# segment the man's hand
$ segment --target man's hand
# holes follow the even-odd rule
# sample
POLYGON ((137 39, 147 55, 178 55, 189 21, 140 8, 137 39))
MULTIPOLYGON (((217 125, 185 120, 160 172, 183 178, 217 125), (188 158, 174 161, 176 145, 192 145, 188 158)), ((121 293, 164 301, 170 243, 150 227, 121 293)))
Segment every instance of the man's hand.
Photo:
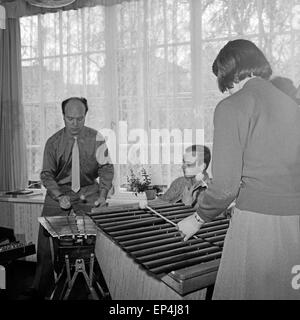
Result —
POLYGON ((106 199, 102 197, 99 197, 95 202, 95 204, 94 202, 95 207, 99 207, 99 208, 107 206, 106 205, 106 199))
POLYGON ((71 205, 70 197, 65 195, 63 195, 58 198, 59 204, 62 209, 68 209, 72 206, 71 205))
POLYGON ((100 210, 106 207, 106 199, 104 198, 100 197, 95 201, 94 206, 91 210, 91 213, 98 213, 102 211, 100 210))
POLYGON ((186 241, 199 231, 202 226, 204 223, 204 222, 197 214, 197 213, 192 214, 194 215, 189 216, 182 220, 177 224, 178 229, 184 236, 184 241, 186 241))

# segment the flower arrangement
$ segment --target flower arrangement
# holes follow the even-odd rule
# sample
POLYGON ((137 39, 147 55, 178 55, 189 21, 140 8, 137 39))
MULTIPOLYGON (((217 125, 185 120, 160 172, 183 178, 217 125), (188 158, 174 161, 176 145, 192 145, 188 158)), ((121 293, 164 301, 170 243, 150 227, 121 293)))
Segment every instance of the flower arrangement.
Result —
POLYGON ((151 186, 151 178, 144 168, 142 168, 140 174, 141 175, 136 175, 133 170, 134 169, 130 169, 130 174, 131 175, 127 176, 127 180, 129 187, 129 191, 133 191, 136 196, 139 193, 145 192, 147 190, 151 189, 150 184, 151 186))

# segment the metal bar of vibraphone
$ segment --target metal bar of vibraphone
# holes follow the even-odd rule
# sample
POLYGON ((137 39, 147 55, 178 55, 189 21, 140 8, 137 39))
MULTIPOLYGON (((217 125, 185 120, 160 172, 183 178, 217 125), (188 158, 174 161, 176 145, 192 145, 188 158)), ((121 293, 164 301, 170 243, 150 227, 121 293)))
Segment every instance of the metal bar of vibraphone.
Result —
MULTIPOLYGON (((153 214, 149 213, 145 213, 145 214, 136 215, 127 217, 126 219, 121 219, 117 218, 110 220, 108 218, 106 222, 101 221, 101 225, 106 228, 113 227, 120 225, 137 222, 141 221, 141 219, 148 219, 153 218, 153 214)), ((195 211, 191 211, 189 212, 185 212, 174 214, 171 216, 170 217, 181 219, 182 219, 192 214, 195 211)))
POLYGON ((145 231, 144 231, 145 229, 140 230, 133 234, 118 235, 114 237, 116 240, 121 241, 131 240, 138 239, 142 236, 145 237, 153 237, 162 233, 168 233, 173 231, 174 229, 173 227, 169 227, 167 224, 164 228, 156 228, 155 230, 145 231))
MULTIPOLYGON (((174 249, 181 248, 183 243, 186 246, 191 246, 198 243, 199 247, 209 247, 210 245, 209 243, 205 242, 204 242, 200 239, 192 239, 187 242, 174 242, 167 244, 162 245, 164 246, 159 247, 159 252, 157 247, 151 247, 147 249, 138 250, 136 251, 132 251, 131 254, 138 258, 152 255, 154 256, 158 255, 158 257, 161 253, 165 254, 164 253, 168 254, 168 251, 170 251, 174 249)), ((225 235, 219 235, 221 236, 214 237, 215 242, 219 244, 219 245, 224 241, 225 237, 225 235)))
POLYGON ((167 265, 157 267, 149 269, 152 272, 158 276, 161 276, 172 271, 191 266, 205 262, 211 261, 217 259, 221 257, 222 253, 220 250, 219 252, 208 254, 204 256, 196 257, 173 263, 171 263, 167 265))
MULTIPOLYGON (((133 220, 137 220, 137 221, 143 218, 149 218, 153 217, 153 214, 143 210, 144 211, 139 211, 129 214, 125 216, 117 217, 112 217, 110 218, 108 217, 104 219, 103 217, 94 217, 94 219, 101 221, 102 226, 105 227, 113 226, 124 223, 128 223, 128 221, 133 220)), ((195 210, 194 209, 191 209, 187 210, 181 210, 179 211, 177 210, 173 212, 166 212, 165 215, 166 217, 171 216, 177 216, 183 218, 195 212, 195 210)))
MULTIPOLYGON (((107 208, 104 209, 100 212, 96 213, 92 213, 93 217, 98 218, 98 217, 102 219, 118 217, 120 218, 126 216, 134 214, 138 214, 145 213, 145 210, 142 209, 138 207, 134 208, 120 210, 116 210, 107 208)), ((181 204, 181 205, 163 206, 155 206, 154 208, 161 211, 162 212, 170 212, 184 210, 194 210, 192 206, 186 206, 181 204)))
MULTIPOLYGON (((158 224, 163 222, 163 219, 158 217, 153 217, 152 215, 152 217, 141 219, 137 219, 136 221, 128 223, 123 223, 123 222, 118 224, 118 223, 111 224, 111 226, 103 225, 101 223, 101 227, 105 229, 105 230, 109 232, 116 231, 124 230, 125 229, 130 228, 145 227, 151 225, 158 224)), ((188 214, 186 214, 182 216, 182 218, 188 216, 188 214)), ((177 220, 181 220, 179 217, 177 220)))
MULTIPOLYGON (((118 242, 125 248, 123 249, 129 250, 136 251, 136 249, 142 247, 143 249, 157 245, 160 240, 162 245, 165 239, 169 244, 169 239, 171 239, 175 242, 183 242, 182 239, 182 235, 177 231, 178 233, 175 232, 166 234, 162 234, 158 237, 155 237, 155 240, 150 238, 138 240, 138 239, 128 242, 118 242)), ((214 233, 208 235, 204 237, 198 237, 192 238, 200 241, 198 242, 203 242, 203 241, 207 242, 211 245, 215 245, 214 243, 210 243, 212 238, 213 239, 217 236, 225 234, 225 231, 221 230, 214 233)))
MULTIPOLYGON (((134 235, 139 232, 155 231, 156 230, 174 228, 168 225, 170 224, 158 224, 160 225, 155 224, 157 225, 152 225, 145 227, 140 228, 128 229, 116 231, 110 231, 109 234, 115 238, 119 237, 119 236, 134 235)), ((216 220, 213 221, 205 224, 200 230, 202 230, 208 227, 218 225, 221 223, 223 224, 227 224, 229 223, 227 219, 223 219, 218 221, 216 220)), ((96 221, 96 223, 104 229, 101 224, 96 221)))
MULTIPOLYGON (((124 247, 133 245, 131 246, 142 244, 143 246, 148 243, 146 242, 151 242, 162 239, 167 238, 169 238, 173 236, 177 237, 177 234, 181 235, 181 233, 175 228, 172 229, 174 230, 170 230, 167 234, 164 232, 162 232, 158 235, 154 237, 148 237, 148 238, 141 234, 139 238, 137 239, 124 241, 120 241, 120 242, 124 247)), ((205 236, 203 236, 203 232, 202 230, 202 234, 198 236, 198 232, 196 237, 195 235, 195 238, 199 237, 204 241, 211 242, 208 239, 210 235, 215 235, 223 232, 223 228, 219 226, 216 227, 212 228, 210 228, 205 231, 205 236)), ((211 245, 216 245, 213 243, 211 243, 211 245)))
POLYGON ((201 250, 199 253, 199 250, 195 250, 191 252, 187 252, 164 258, 153 260, 148 262, 144 262, 143 265, 150 269, 150 270, 157 267, 162 267, 167 264, 168 266, 170 263, 174 264, 178 262, 180 262, 197 257, 199 257, 199 254, 203 256, 205 256, 212 253, 222 252, 220 248, 215 247, 212 247, 201 250))
MULTIPOLYGON (((150 229, 149 231, 144 231, 144 229, 142 229, 136 230, 136 233, 130 233, 123 235, 114 235, 114 238, 119 241, 125 241, 149 237, 153 237, 158 236, 161 234, 177 231, 179 230, 175 229, 177 228, 171 227, 167 224, 164 225, 165 228, 159 227, 161 228, 155 228, 154 230, 150 229)), ((204 226, 205 232, 202 229, 201 232, 196 233, 198 234, 210 232, 224 229, 225 225, 227 226, 229 224, 219 224, 218 225, 206 227, 206 229, 204 226)))
MULTIPOLYGON (((175 234, 171 237, 167 237, 163 239, 159 240, 150 241, 146 243, 137 244, 129 246, 125 246, 121 244, 125 250, 132 252, 140 250, 144 250, 148 248, 154 247, 158 248, 163 245, 166 244, 178 242, 183 242, 182 240, 182 236, 178 231, 178 234, 175 234)), ((209 244, 214 246, 217 244, 212 243, 211 240, 213 240, 216 235, 221 235, 226 233, 226 231, 219 231, 219 232, 210 237, 207 237, 207 240, 202 238, 198 238, 199 241, 205 241, 209 243, 209 244)))
MULTIPOLYGON (((102 223, 101 219, 99 219, 95 218, 96 222, 103 228, 108 232, 119 231, 130 228, 135 228, 148 226, 162 221, 160 219, 164 220, 163 219, 156 216, 151 215, 148 219, 148 216, 147 218, 137 217, 135 221, 129 222, 127 221, 115 222, 107 224, 102 223)), ((182 219, 190 215, 191 211, 186 213, 182 213, 181 215, 176 214, 176 216, 170 217, 174 223, 178 222, 182 219)))
MULTIPOLYGON (((155 239, 162 239, 164 235, 165 236, 178 232, 177 228, 172 227, 167 229, 160 229, 155 231, 145 232, 141 231, 136 233, 134 236, 132 235, 127 236, 115 237, 116 241, 117 240, 125 245, 136 244, 149 241, 153 241, 155 239)), ((206 228, 204 235, 205 233, 205 235, 225 229, 223 225, 219 225, 212 227, 206 228)))
MULTIPOLYGON (((146 205, 146 207, 145 208, 149 210, 155 214, 156 215, 163 219, 167 222, 176 227, 177 229, 177 223, 174 222, 180 217, 176 216, 176 220, 174 216, 173 219, 174 217, 174 221, 171 221, 170 219, 161 214, 157 211, 146 205)), ((207 241, 207 235, 206 237, 202 237, 198 235, 193 235, 193 238, 197 239, 199 237, 203 240, 208 242, 212 244, 213 245, 215 245, 215 243, 211 243, 208 239, 207 241)), ((181 217, 180 218, 181 220, 181 217)))
MULTIPOLYGON (((154 240, 152 241, 148 241, 144 243, 135 244, 131 245, 124 245, 124 244, 120 242, 120 245, 125 249, 123 250, 129 251, 135 254, 136 252, 140 252, 153 248, 155 248, 156 252, 164 251, 166 246, 171 246, 169 245, 174 244, 179 243, 177 244, 184 246, 186 241, 182 241, 182 237, 178 236, 169 236, 171 237, 166 237, 159 239, 154 240)), ((191 241, 198 241, 195 243, 207 243, 207 245, 211 246, 215 246, 219 247, 219 244, 216 244, 216 241, 218 241, 222 238, 218 238, 225 236, 226 232, 227 231, 220 231, 217 233, 212 235, 208 235, 206 239, 205 240, 201 238, 195 238, 191 239, 187 242, 189 246, 191 241), (210 242, 213 241, 213 243, 210 242)))
MULTIPOLYGON (((208 248, 209 249, 213 247, 207 245, 207 243, 203 242, 201 243, 199 245, 199 243, 187 246, 181 246, 175 249, 161 251, 154 254, 148 255, 139 255, 138 258, 141 263, 152 262, 161 259, 165 258, 169 259, 170 257, 174 257, 180 254, 188 253, 197 251, 197 253, 203 253, 203 254, 208 252, 208 248)), ((133 256, 137 257, 135 253, 132 253, 133 256)), ((224 240, 224 236, 223 239, 221 240, 224 240)), ((219 248, 216 249, 220 250, 219 248)))
MULTIPOLYGON (((114 214, 116 213, 108 214, 92 214, 94 218, 98 218, 102 220, 102 223, 113 221, 121 220, 125 220, 132 216, 132 217, 137 216, 149 216, 149 212, 146 211, 142 209, 132 211, 123 213, 114 214)), ((159 208, 160 212, 164 213, 168 215, 174 214, 182 212, 195 212, 195 209, 191 207, 192 208, 188 208, 180 207, 172 210, 167 210, 166 208, 160 209, 159 208)))
MULTIPOLYGON (((105 218, 109 217, 120 216, 130 214, 137 212, 141 212, 145 210, 140 209, 138 203, 137 203, 135 208, 134 204, 133 203, 133 207, 123 208, 117 207, 109 207, 105 208, 100 212, 92 213, 91 215, 96 218, 99 217, 105 218)), ((193 207, 191 206, 187 206, 181 203, 177 203, 179 204, 172 204, 172 206, 169 204, 155 206, 155 208, 162 210, 169 210, 167 211, 178 210, 179 208, 183 208, 188 209, 193 207)))

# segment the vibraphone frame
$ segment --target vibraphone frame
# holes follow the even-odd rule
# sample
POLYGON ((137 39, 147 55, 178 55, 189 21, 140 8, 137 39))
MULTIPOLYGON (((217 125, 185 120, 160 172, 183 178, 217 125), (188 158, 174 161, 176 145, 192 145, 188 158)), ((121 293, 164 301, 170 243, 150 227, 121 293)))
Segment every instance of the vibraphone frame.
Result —
MULTIPOLYGON (((51 254, 53 265, 57 265, 60 270, 57 274, 54 267, 54 271, 55 286, 50 296, 50 300, 56 299, 57 296, 60 299, 67 300, 73 288, 77 276, 81 273, 84 278, 93 300, 99 300, 99 297, 93 287, 94 269, 94 251, 96 232, 94 224, 87 215, 77 215, 73 213, 68 216, 62 216, 40 217, 39 221, 52 237, 49 238, 50 244, 51 254), (64 281, 62 289, 60 290, 62 278, 66 273, 66 280, 64 281), (87 274, 86 267, 87 263, 89 266, 89 275, 87 274), (74 270, 73 274, 71 274, 71 270, 72 266, 74 270), (55 246, 58 250, 53 250, 55 246)), ((96 283, 97 287, 102 297, 105 297, 107 294, 98 283, 96 283)))
MULTIPOLYGON (((174 226, 169 225, 162 219, 145 210, 141 210, 134 206, 130 208, 108 208, 97 214, 90 214, 97 226, 97 236, 95 254, 99 263, 110 292, 112 299, 128 300, 151 299, 157 300, 178 299, 206 299, 207 287, 214 284, 222 252, 222 248, 229 221, 226 217, 219 217, 211 223, 205 224, 198 234, 199 239, 192 239, 183 244, 182 236, 174 226), (172 257, 170 265, 160 267, 159 263, 168 258, 164 252, 157 253, 157 260, 155 250, 157 243, 153 243, 153 251, 151 247, 151 237, 159 237, 152 242, 161 243, 166 249, 170 248, 170 252, 175 255, 174 270, 172 270, 172 257), (197 256, 197 252, 193 251, 193 246, 197 249, 197 245, 205 252, 204 256, 197 256), (139 237, 143 237, 144 232, 147 240, 145 246, 139 237), (182 255, 184 261, 177 261, 176 253, 178 250, 178 256, 182 255), (147 254, 158 261, 147 261, 147 254), (193 252, 188 253, 191 247, 193 252)), ((177 204, 175 205, 161 205, 154 208, 159 212, 165 215, 175 223, 194 212, 193 207, 177 204)))

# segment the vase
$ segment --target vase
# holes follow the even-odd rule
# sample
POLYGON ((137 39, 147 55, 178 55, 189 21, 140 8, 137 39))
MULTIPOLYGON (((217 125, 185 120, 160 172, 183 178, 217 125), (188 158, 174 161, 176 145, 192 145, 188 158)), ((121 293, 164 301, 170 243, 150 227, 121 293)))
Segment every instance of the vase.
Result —
POLYGON ((154 189, 148 189, 150 190, 145 190, 146 198, 148 200, 154 200, 156 197, 156 190, 154 189))

